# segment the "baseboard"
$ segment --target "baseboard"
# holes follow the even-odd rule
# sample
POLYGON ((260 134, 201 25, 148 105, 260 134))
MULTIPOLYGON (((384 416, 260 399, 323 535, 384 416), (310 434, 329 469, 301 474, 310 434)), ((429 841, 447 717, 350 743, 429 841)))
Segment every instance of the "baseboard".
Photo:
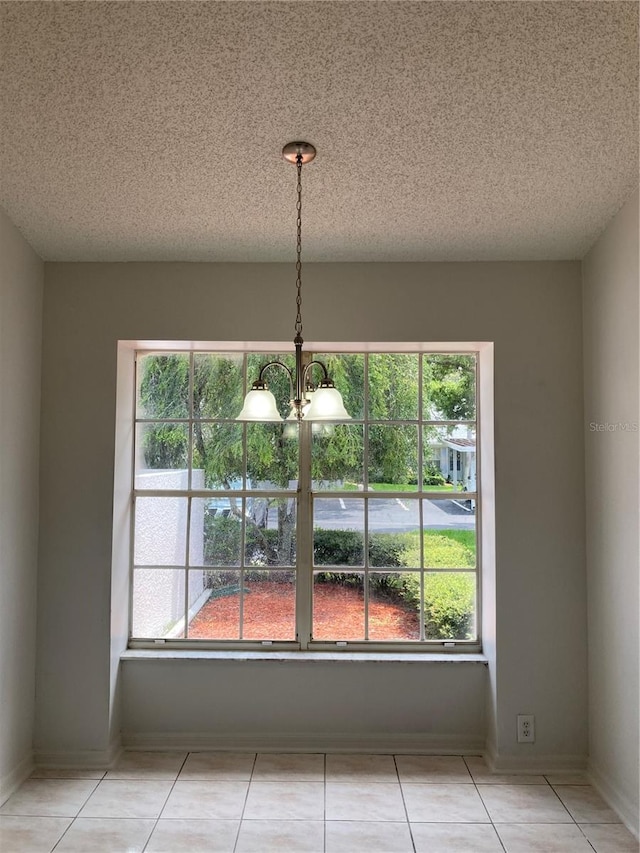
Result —
POLYGON ((6 801, 32 773, 35 767, 33 755, 30 752, 25 758, 16 765, 12 770, 5 774, 0 779, 0 805, 6 801))
POLYGON ((222 751, 283 752, 331 752, 387 754, 391 753, 448 754, 483 754, 484 744, 482 739, 447 735, 409 734, 295 733, 216 734, 211 732, 159 733, 128 732, 123 734, 123 744, 126 749, 145 750, 222 751))
POLYGON ((109 769, 114 765, 123 748, 121 738, 119 737, 104 750, 49 751, 36 751, 34 757, 36 766, 44 768, 89 769, 109 769))
POLYGON ((548 773, 571 772, 584 771, 587 766, 587 757, 583 755, 533 755, 529 756, 523 755, 500 755, 493 749, 487 748, 484 753, 487 765, 492 772, 501 773, 509 773, 529 775, 539 775, 548 773))
POLYGON ((620 790, 611 779, 598 768, 590 762, 588 768, 588 774, 590 781, 610 807, 616 812, 626 826, 636 839, 640 841, 640 818, 637 805, 632 802, 629 797, 620 790))

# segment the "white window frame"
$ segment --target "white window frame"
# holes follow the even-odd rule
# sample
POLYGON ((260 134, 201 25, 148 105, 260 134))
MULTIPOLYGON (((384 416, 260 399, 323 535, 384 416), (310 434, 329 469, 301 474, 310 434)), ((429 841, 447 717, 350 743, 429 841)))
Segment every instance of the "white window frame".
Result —
MULTIPOLYGON (((310 486, 310 467, 302 452, 297 513, 298 530, 296 584, 297 639, 292 641, 131 639, 131 612, 132 596, 130 592, 129 647, 133 649, 163 648, 170 649, 235 650, 312 651, 421 652, 477 652, 482 650, 483 622, 483 588, 486 580, 492 598, 495 569, 493 565, 494 544, 493 469, 493 344, 484 342, 410 343, 353 343, 319 342, 306 345, 307 352, 338 353, 467 353, 476 355, 476 476, 477 490, 474 496, 476 501, 477 577, 476 622, 477 639, 473 640, 368 641, 324 641, 310 640, 313 577, 312 546, 313 497, 310 486)), ((243 343, 233 342, 121 341, 121 355, 134 356, 135 351, 172 352, 209 352, 232 353, 286 352, 292 348, 290 344, 279 342, 266 342, 243 343)), ((135 379, 131 383, 131 373, 127 384, 133 385, 133 416, 129 420, 129 434, 131 438, 131 464, 129 469, 130 509, 135 499, 133 445, 133 425, 135 421, 135 379)), ((133 512, 130 512, 129 575, 132 584, 133 550, 133 512)), ((418 492, 420 499, 429 499, 429 491, 418 492)), ((439 421, 437 425, 445 426, 447 421, 439 421)), ((114 546, 117 528, 114 523, 114 546)), ((119 401, 123 395, 119 386, 119 401)))

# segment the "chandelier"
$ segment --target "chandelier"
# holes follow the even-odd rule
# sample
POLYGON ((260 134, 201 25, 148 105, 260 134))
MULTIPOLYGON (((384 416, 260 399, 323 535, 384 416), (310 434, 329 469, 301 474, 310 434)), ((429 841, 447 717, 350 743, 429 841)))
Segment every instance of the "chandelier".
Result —
POLYGON ((302 238, 302 165, 312 161, 316 155, 316 148, 308 142, 296 141, 283 146, 283 156, 287 161, 295 164, 297 169, 296 270, 296 312, 294 345, 295 349, 295 367, 293 371, 278 359, 263 365, 245 398, 243 408, 236 420, 243 421, 284 421, 279 412, 274 395, 269 389, 265 377, 268 370, 275 368, 285 371, 289 378, 291 411, 286 421, 334 421, 351 419, 344 406, 341 394, 335 387, 324 364, 318 360, 313 360, 303 366, 302 350, 303 342, 302 333, 301 262, 302 238), (312 370, 318 368, 322 375, 316 386, 312 380, 312 370))

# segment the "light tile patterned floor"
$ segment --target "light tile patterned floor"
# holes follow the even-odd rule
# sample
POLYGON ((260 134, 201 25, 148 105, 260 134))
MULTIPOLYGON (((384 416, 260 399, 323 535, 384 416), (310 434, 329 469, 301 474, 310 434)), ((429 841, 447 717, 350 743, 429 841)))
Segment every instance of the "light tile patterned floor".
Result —
POLYGON ((0 808, 0 850, 4 853, 171 853, 395 853, 609 853, 639 853, 639 844, 582 775, 522 776, 490 775, 481 757, 403 755, 289 754, 126 752, 111 771, 38 770, 0 808))

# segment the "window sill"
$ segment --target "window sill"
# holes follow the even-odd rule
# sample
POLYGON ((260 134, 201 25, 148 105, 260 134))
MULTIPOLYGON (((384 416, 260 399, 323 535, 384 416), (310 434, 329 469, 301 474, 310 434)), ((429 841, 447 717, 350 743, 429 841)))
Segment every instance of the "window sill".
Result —
POLYGON ((119 659, 123 661, 132 661, 153 660, 157 661, 178 660, 209 660, 237 662, 242 661, 301 662, 307 663, 332 661, 346 663, 355 662, 377 663, 386 662, 432 664, 436 663, 470 663, 487 664, 488 660, 483 653, 457 653, 373 652, 284 651, 200 650, 189 649, 185 650, 169 649, 165 650, 145 649, 130 649, 123 652, 119 659))

